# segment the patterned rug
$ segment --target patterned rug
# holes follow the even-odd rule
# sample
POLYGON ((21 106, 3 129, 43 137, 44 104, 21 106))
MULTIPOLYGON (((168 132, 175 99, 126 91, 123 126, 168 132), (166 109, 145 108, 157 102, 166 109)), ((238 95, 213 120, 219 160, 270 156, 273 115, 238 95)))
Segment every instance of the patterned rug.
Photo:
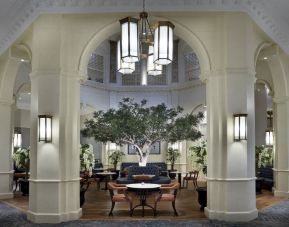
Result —
POLYGON ((34 224, 29 222, 26 217, 25 213, 2 202, 0 202, 0 227, 34 227, 41 226, 48 227, 61 226, 74 227, 85 226, 118 227, 155 227, 153 226, 162 227, 195 227, 193 226, 204 227, 211 226, 215 227, 228 226, 233 227, 252 226, 285 227, 289 227, 289 199, 271 207, 265 209, 259 212, 259 217, 253 221, 246 223, 229 223, 217 221, 207 220, 178 220, 174 221, 168 220, 137 220, 127 221, 123 220, 115 221, 106 220, 88 221, 83 221, 81 220, 68 222, 57 224, 34 224))

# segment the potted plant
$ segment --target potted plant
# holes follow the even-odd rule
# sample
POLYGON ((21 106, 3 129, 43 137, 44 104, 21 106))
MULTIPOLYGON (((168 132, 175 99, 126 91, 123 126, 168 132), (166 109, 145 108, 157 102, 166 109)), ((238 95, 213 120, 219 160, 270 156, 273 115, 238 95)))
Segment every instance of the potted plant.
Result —
POLYGON ((80 169, 83 178, 80 185, 80 206, 81 208, 85 201, 85 192, 87 191, 89 184, 88 178, 92 175, 92 169, 94 165, 95 161, 93 152, 93 148, 91 144, 84 144, 80 146, 80 169))
POLYGON ((113 168, 112 170, 117 173, 111 177, 113 178, 111 179, 116 180, 118 178, 120 170, 117 170, 117 165, 121 160, 124 155, 125 155, 124 152, 123 152, 119 150, 111 150, 109 155, 108 158, 109 159, 111 164, 113 164, 113 168))
POLYGON ((262 186, 264 178, 260 177, 260 173, 259 170, 261 167, 265 167, 268 165, 272 165, 272 147, 268 147, 264 145, 258 145, 260 146, 255 146, 255 165, 256 171, 255 169, 256 177, 256 191, 257 193, 261 193, 262 191, 262 186))
POLYGON ((82 144, 80 148, 80 171, 86 175, 90 175, 91 177, 92 169, 94 167, 95 161, 93 150, 93 146, 90 144, 82 144))
POLYGON ((174 179, 176 175, 175 173, 170 173, 177 170, 174 169, 174 166, 177 159, 181 155, 178 149, 174 149, 171 147, 169 147, 167 151, 167 161, 169 161, 171 166, 171 170, 170 168, 169 173, 170 178, 174 179))
POLYGON ((191 158, 197 165, 198 169, 202 171, 204 175, 207 175, 207 150, 206 141, 202 141, 201 144, 202 145, 193 146, 189 148, 190 153, 191 157, 191 158))
MULTIPOLYGON (((201 170, 205 176, 206 174, 207 176, 207 150, 206 141, 202 141, 200 145, 190 147, 189 150, 191 153, 191 157, 194 162, 198 165, 199 170, 201 170)), ((203 210, 207 205, 207 187, 199 187, 197 188, 198 194, 198 201, 201 206, 200 209, 203 210)))
POLYGON ((28 195, 29 193, 29 180, 28 182, 29 175, 30 163, 29 154, 30 150, 26 148, 18 148, 14 153, 12 157, 12 158, 15 162, 16 169, 17 168, 22 169, 25 171, 25 175, 23 180, 20 181, 21 191, 23 195, 28 195))

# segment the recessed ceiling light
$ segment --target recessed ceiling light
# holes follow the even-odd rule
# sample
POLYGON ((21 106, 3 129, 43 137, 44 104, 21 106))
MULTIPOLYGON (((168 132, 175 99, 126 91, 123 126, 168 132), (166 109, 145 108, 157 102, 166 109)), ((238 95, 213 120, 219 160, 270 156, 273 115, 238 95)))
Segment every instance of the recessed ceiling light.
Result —
POLYGON ((269 58, 267 57, 262 58, 265 60, 266 60, 269 58))
POLYGON ((24 62, 26 60, 22 59, 21 58, 21 62, 24 62))

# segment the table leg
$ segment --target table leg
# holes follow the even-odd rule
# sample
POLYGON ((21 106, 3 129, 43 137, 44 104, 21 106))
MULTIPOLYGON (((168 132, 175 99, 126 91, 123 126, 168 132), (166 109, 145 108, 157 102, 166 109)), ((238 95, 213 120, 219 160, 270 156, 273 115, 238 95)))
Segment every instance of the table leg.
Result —
POLYGON ((105 188, 103 189, 107 190, 108 189, 107 184, 109 175, 108 177, 108 174, 105 178, 105 188))
POLYGON ((181 188, 181 184, 182 186, 181 181, 181 176, 182 178, 180 171, 178 174, 178 182, 180 185, 180 190, 181 188))

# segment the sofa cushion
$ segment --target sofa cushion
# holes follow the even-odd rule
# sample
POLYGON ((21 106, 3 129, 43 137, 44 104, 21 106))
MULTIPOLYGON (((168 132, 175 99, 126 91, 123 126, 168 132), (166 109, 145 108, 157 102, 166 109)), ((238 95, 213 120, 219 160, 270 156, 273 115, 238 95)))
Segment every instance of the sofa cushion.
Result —
POLYGON ((171 179, 168 177, 160 176, 159 179, 153 181, 152 183, 159 184, 170 184, 171 183, 171 179))

